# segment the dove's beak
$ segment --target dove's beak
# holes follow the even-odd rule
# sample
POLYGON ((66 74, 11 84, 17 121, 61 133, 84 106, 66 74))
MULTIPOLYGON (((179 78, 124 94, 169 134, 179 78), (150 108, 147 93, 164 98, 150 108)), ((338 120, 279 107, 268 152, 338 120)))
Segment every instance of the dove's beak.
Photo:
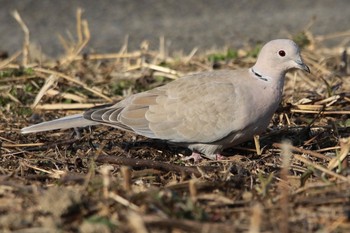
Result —
POLYGON ((296 60, 298 61, 295 61, 297 65, 297 69, 298 68, 307 72, 310 73, 310 70, 308 66, 301 60, 296 60))

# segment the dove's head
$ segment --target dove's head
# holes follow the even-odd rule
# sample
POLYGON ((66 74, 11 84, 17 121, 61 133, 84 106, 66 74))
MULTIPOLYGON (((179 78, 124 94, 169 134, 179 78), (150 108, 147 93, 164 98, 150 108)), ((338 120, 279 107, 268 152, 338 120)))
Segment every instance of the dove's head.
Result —
POLYGON ((255 70, 263 75, 274 77, 284 76, 287 71, 294 68, 301 69, 305 71, 310 72, 309 68, 303 61, 300 54, 300 50, 297 44, 291 40, 287 39, 276 39, 278 40, 273 40, 265 44, 262 48, 258 56, 257 62, 254 66, 254 70, 255 70))

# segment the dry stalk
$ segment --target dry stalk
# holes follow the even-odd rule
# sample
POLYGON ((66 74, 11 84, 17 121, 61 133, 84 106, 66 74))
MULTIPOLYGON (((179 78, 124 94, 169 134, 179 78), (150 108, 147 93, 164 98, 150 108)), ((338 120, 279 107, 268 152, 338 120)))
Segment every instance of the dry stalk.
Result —
POLYGON ((2 145, 1 146, 5 148, 9 148, 22 147, 39 147, 45 145, 45 143, 18 143, 20 144, 12 143, 13 144, 6 143, 2 143, 2 145))
POLYGON ((132 232, 139 233, 148 233, 148 231, 145 225, 143 218, 142 219, 141 215, 134 211, 129 211, 128 217, 128 221, 130 228, 134 231, 132 232))
POLYGON ((37 166, 29 164, 28 162, 22 161, 22 165, 33 169, 37 171, 39 171, 47 174, 52 178, 56 179, 60 179, 65 173, 64 171, 56 170, 50 171, 46 169, 41 168, 37 166))
POLYGON ((50 104, 37 105, 35 108, 35 109, 40 110, 68 110, 85 109, 91 108, 97 105, 93 103, 73 103, 69 104, 57 103, 54 103, 50 104))
POLYGON ((316 150, 316 152, 320 153, 323 152, 332 151, 337 150, 341 148, 340 146, 332 146, 334 147, 329 147, 316 150))
POLYGON ((196 185, 197 179, 193 178, 195 179, 191 179, 189 182, 189 191, 191 199, 194 202, 196 202, 197 198, 197 189, 196 185))
POLYGON ((288 182, 288 175, 290 167, 292 153, 291 150, 291 143, 289 142, 283 142, 282 145, 281 158, 282 156, 282 168, 280 173, 280 177, 281 179, 278 184, 279 194, 280 192, 281 198, 279 199, 280 205, 281 219, 279 223, 279 231, 282 233, 288 233, 289 231, 289 211, 290 207, 289 202, 289 187, 287 186, 288 182))
MULTIPOLYGON (((328 161, 330 160, 330 158, 322 154, 318 153, 314 151, 304 149, 300 148, 290 145, 289 148, 291 151, 295 151, 301 153, 307 154, 313 157, 321 159, 328 161)), ((282 149, 283 148, 283 144, 277 143, 273 143, 273 145, 274 147, 282 149)))
POLYGON ((259 154, 259 157, 262 153, 260 145, 260 136, 258 135, 254 135, 254 143, 256 148, 256 152, 258 156, 259 154))
POLYGON ((0 70, 6 68, 7 68, 8 65, 19 57, 22 53, 22 51, 18 51, 13 54, 13 55, 6 59, 0 62, 0 70))
POLYGON ((121 171, 123 179, 123 186, 125 191, 129 192, 133 189, 131 189, 132 179, 132 171, 129 167, 125 166, 122 166, 121 169, 121 171))
POLYGON ((321 111, 305 110, 291 109, 291 112, 294 113, 306 113, 313 114, 330 115, 350 115, 350 111, 343 110, 335 111, 321 111))
POLYGON ((261 205, 261 204, 258 203, 254 205, 251 210, 252 212, 252 214, 250 220, 249 233, 260 233, 261 224, 262 220, 263 208, 261 205))
POLYGON ((191 52, 184 58, 184 63, 186 64, 190 62, 190 61, 194 56, 197 52, 198 51, 198 47, 194 47, 196 48, 193 48, 191 52))
MULTIPOLYGON (((133 58, 131 59, 141 58, 139 57, 143 54, 139 51, 134 51, 136 52, 126 53, 119 53, 101 54, 89 54, 88 57, 89 60, 105 60, 122 59, 128 59, 133 58)), ((81 55, 76 55, 78 56, 74 57, 74 61, 77 61, 82 60, 85 58, 81 55)))
POLYGON ((173 70, 169 68, 156 65, 147 63, 142 63, 142 67, 144 68, 148 68, 156 71, 162 72, 168 74, 174 75, 178 77, 182 76, 182 74, 180 72, 173 70))
POLYGON ((72 61, 76 60, 76 58, 79 54, 85 47, 88 43, 91 37, 89 29, 87 20, 82 20, 82 9, 78 7, 76 15, 77 19, 76 21, 77 33, 78 41, 70 46, 68 44, 63 38, 64 37, 60 37, 61 40, 63 45, 67 52, 67 54, 64 58, 60 60, 60 64, 62 65, 66 65, 71 63, 72 61))
POLYGON ((132 203, 126 199, 119 195, 115 193, 111 192, 109 192, 109 198, 113 199, 113 200, 122 205, 129 208, 134 211, 140 211, 140 208, 136 205, 132 203))
POLYGON ((22 29, 24 33, 24 38, 22 52, 23 57, 22 58, 22 66, 27 67, 27 65, 29 62, 29 54, 30 36, 30 32, 28 28, 22 19, 20 15, 17 10, 16 10, 12 12, 12 14, 16 21, 18 22, 22 29))
POLYGON ((86 84, 79 81, 69 76, 59 72, 38 67, 33 69, 37 72, 38 72, 46 74, 55 75, 62 78, 66 79, 66 80, 74 83, 81 86, 85 89, 106 100, 109 102, 112 102, 112 99, 108 97, 99 91, 98 91, 87 86, 86 84))
POLYGON ((58 95, 65 99, 72 100, 81 103, 86 102, 88 99, 88 97, 81 93, 79 93, 79 95, 74 94, 70 93, 62 93, 58 91, 53 89, 48 89, 46 93, 47 96, 56 96, 58 95))
POLYGON ((12 100, 14 102, 18 103, 22 105, 21 101, 20 101, 14 96, 10 93, 10 89, 5 93, 0 93, 0 96, 5 96, 12 100))
POLYGON ((329 163, 327 167, 328 169, 332 170, 339 166, 345 159, 349 154, 350 146, 350 136, 349 138, 345 138, 339 139, 341 150, 337 157, 333 158, 329 163))
POLYGON ((102 165, 100 169, 100 173, 102 174, 103 186, 103 195, 106 200, 109 196, 109 188, 111 183, 111 179, 110 172, 114 169, 113 166, 109 165, 102 165))
POLYGON ((316 104, 321 105, 326 104, 327 108, 328 107, 332 105, 335 103, 341 98, 340 95, 335 95, 330 97, 329 97, 325 99, 315 102, 315 105, 318 105, 316 104))
POLYGON ((340 180, 350 182, 350 179, 349 179, 346 177, 338 174, 320 165, 314 163, 307 159, 302 157, 302 156, 295 154, 293 154, 293 158, 294 158, 302 162, 307 165, 314 167, 314 168, 323 172, 331 176, 340 180))
POLYGON ((193 168, 195 167, 187 167, 158 161, 128 158, 121 156, 111 156, 101 155, 96 158, 96 162, 105 163, 115 164, 133 167, 134 168, 151 168, 159 170, 173 172, 181 174, 182 173, 195 175, 197 177, 202 176, 200 175, 205 176, 205 172, 199 167, 193 168))
POLYGON ((54 75, 50 75, 45 81, 45 83, 41 88, 37 95, 36 96, 34 101, 32 105, 31 104, 31 108, 35 108, 36 106, 49 89, 56 83, 57 77, 54 75))
POLYGON ((323 41, 337 38, 342 37, 349 37, 350 35, 350 31, 342 31, 344 32, 329 33, 331 34, 323 35, 315 36, 315 40, 318 42, 323 42, 323 41))

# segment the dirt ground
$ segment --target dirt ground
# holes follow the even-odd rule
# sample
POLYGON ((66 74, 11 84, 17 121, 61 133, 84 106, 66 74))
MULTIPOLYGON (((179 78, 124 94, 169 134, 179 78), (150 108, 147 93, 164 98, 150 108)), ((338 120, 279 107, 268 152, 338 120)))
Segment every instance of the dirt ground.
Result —
POLYGON ((315 37, 306 32, 293 37, 302 47, 304 59, 313 73, 291 72, 287 76, 283 100, 266 133, 259 138, 263 153, 258 155, 252 141, 225 151, 226 159, 221 161, 204 160, 197 164, 192 161, 182 161, 183 157, 189 154, 188 150, 104 126, 22 135, 19 130, 25 126, 77 112, 96 105, 120 100, 124 96, 161 85, 187 73, 216 69, 234 69, 251 66, 261 45, 252 45, 241 50, 229 49, 180 57, 170 57, 160 48, 151 48, 144 42, 141 50, 131 51, 125 49, 113 54, 79 54, 89 39, 83 24, 75 42, 67 41, 66 54, 57 60, 41 60, 25 46, 20 53, 1 54, 0 75, 0 232, 50 232, 221 232, 350 232, 350 172, 349 168, 350 128, 350 79, 349 60, 345 46, 325 47, 323 42, 329 38, 315 37))

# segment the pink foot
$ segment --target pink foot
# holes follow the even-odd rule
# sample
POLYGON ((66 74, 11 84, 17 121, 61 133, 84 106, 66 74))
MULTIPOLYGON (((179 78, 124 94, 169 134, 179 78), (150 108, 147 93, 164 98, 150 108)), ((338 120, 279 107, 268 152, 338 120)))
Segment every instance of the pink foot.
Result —
POLYGON ((203 158, 202 157, 199 153, 193 152, 191 152, 193 153, 189 156, 184 157, 182 160, 185 161, 192 159, 193 159, 195 163, 196 163, 200 162, 203 158))
POLYGON ((193 159, 195 163, 197 163, 204 159, 202 158, 204 157, 211 160, 224 160, 225 158, 225 157, 219 154, 206 155, 202 155, 198 153, 194 152, 193 151, 191 155, 184 158, 181 160, 186 161, 192 159, 193 159))

